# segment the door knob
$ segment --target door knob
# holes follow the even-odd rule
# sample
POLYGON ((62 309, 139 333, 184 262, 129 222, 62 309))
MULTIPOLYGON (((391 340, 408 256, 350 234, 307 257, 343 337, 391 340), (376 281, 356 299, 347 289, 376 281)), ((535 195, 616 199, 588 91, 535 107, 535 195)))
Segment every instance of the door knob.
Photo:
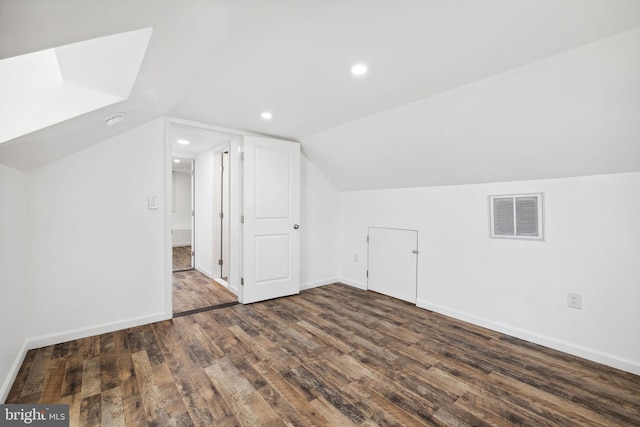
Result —
POLYGON ((298 230, 300 226, 298 224, 294 224, 293 228, 297 230, 297 228, 298 230))

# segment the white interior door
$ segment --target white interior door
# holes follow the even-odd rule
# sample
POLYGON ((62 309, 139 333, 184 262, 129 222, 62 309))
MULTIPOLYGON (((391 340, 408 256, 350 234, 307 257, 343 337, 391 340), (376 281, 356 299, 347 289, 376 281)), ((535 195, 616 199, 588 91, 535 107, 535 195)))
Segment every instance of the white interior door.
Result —
POLYGON ((417 275, 418 235, 416 230, 395 229, 387 228, 369 227, 368 284, 368 289, 406 301, 416 304, 417 296, 417 275))
POLYGON ((241 302, 245 304, 299 293, 299 234, 298 230, 300 195, 300 144, 268 138, 245 136, 243 143, 244 160, 243 165, 243 269, 241 291, 241 302))

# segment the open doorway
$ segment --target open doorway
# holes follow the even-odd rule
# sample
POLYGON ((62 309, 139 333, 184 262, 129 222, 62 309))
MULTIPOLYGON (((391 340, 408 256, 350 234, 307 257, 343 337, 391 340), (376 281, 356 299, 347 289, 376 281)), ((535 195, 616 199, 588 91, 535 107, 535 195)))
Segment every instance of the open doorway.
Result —
POLYGON ((171 230, 172 244, 172 269, 174 272, 192 269, 194 265, 193 248, 194 233, 193 214, 193 193, 194 189, 193 180, 193 160, 176 156, 172 160, 172 189, 173 195, 171 203, 172 205, 172 226, 171 230))
POLYGON ((216 187, 219 194, 219 215, 218 215, 220 239, 219 240, 220 249, 219 270, 218 275, 222 283, 228 287, 229 275, 229 254, 230 232, 230 226, 229 203, 230 197, 229 193, 230 189, 229 180, 229 149, 217 153, 221 166, 219 172, 219 181, 216 187))
MULTIPOLYGON (((172 200, 171 181, 171 156, 184 154, 186 147, 193 147, 189 154, 194 161, 194 237, 193 241, 194 263, 193 271, 216 283, 216 288, 229 291, 235 303, 239 301, 245 304, 300 293, 300 239, 299 235, 300 209, 300 147, 298 143, 171 118, 167 122, 166 133, 165 194, 168 201, 172 200), (226 163, 224 152, 228 152, 229 214, 229 231, 223 241, 224 231, 219 221, 220 210, 216 209, 216 203, 221 204, 223 194, 215 195, 217 178, 216 159, 226 163), (224 264, 228 265, 228 281, 221 279, 225 273, 224 264), (199 147, 194 146, 187 135, 194 135, 199 147), (225 245, 228 245, 228 263, 224 259, 225 245), (177 143, 180 138, 190 142, 177 143)), ((165 230, 166 318, 177 317, 176 301, 170 265, 171 257, 170 203, 165 203, 166 226, 165 230)), ((203 297, 195 295, 190 299, 201 305, 206 303, 203 297)), ((205 311, 212 307, 196 307, 190 310, 205 311)), ((199 292, 203 287, 197 282, 199 292)))
POLYGON ((229 290, 230 238, 229 222, 230 178, 229 153, 231 141, 238 136, 212 130, 171 122, 169 129, 173 167, 172 176, 172 201, 175 201, 175 222, 172 215, 173 272, 172 277, 172 300, 174 317, 236 303, 238 299, 235 293, 229 290), (186 207, 189 202, 188 218, 182 214, 186 207), (183 268, 175 268, 180 262, 180 256, 184 261, 183 268), (184 227, 188 221, 190 228, 184 227), (187 249, 187 240, 191 250, 187 249), (185 195, 189 191, 190 198, 185 195), (190 238, 185 237, 190 233, 190 238))

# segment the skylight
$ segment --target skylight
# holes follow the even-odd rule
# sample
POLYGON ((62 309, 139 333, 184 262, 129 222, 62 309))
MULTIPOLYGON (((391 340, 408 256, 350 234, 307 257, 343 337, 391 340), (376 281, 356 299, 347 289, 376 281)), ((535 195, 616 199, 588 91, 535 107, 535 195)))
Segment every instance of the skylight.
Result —
POLYGON ((151 36, 152 27, 139 30, 102 37, 5 59, 0 62, 0 144, 10 140, 72 118, 127 99, 135 82, 151 36))

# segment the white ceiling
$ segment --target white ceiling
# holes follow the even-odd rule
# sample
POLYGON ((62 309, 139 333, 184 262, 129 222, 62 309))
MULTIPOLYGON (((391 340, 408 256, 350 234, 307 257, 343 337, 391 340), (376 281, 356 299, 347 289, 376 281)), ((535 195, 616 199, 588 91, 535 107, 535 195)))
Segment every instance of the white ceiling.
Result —
POLYGON ((301 140, 304 152, 340 190, 467 183, 640 170, 639 161, 629 161, 640 134, 636 126, 623 121, 635 115, 639 80, 618 67, 634 68, 640 47, 633 31, 613 38, 614 42, 601 48, 600 40, 640 27, 640 0, 485 0, 481 1, 373 0, 244 0, 159 1, 97 0, 0 0, 0 59, 110 34, 152 27, 154 32, 130 99, 0 145, 0 163, 28 171, 164 114, 236 129, 301 140), (563 66, 581 74, 578 64, 593 65, 591 55, 608 55, 606 47, 613 48, 610 68, 579 77, 563 75, 563 66), (591 110, 571 109, 585 91, 606 106, 605 118, 591 110), (123 125, 106 128, 100 119, 118 110, 127 114, 123 125), (349 68, 356 62, 367 62, 370 72, 360 79, 350 75, 349 68), (564 159, 546 167, 536 162, 550 157, 564 159), (579 142, 583 139, 596 154, 585 156, 579 142), (261 111, 272 111, 272 121, 260 119, 261 111), (554 84, 557 73, 570 90, 554 84), (585 113, 582 122, 576 111, 585 113))

